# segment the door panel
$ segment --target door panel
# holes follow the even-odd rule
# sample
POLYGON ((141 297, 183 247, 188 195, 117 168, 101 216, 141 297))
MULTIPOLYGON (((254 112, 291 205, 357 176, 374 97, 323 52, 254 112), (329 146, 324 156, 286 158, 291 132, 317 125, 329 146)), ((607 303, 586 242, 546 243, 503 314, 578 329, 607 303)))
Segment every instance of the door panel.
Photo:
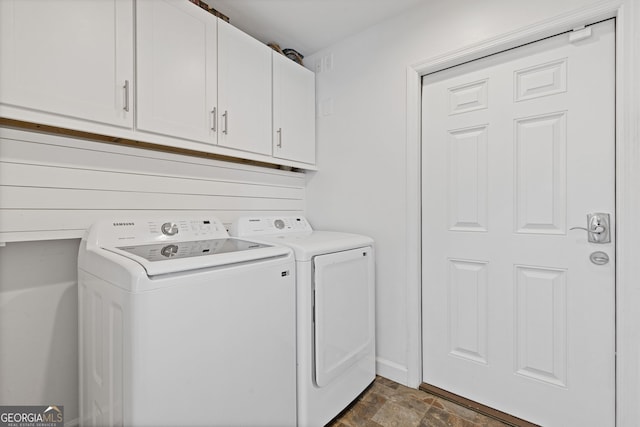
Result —
POLYGON ((591 212, 610 213, 614 233, 615 121, 615 53, 614 20, 592 26, 592 37, 572 43, 564 34, 424 77, 423 84, 423 210, 423 381, 543 426, 614 426, 615 241, 606 244, 588 243, 586 231, 571 227, 587 227, 586 215, 591 212), (595 251, 604 251, 611 259, 607 265, 594 265, 588 258, 595 251))
POLYGON ((272 54, 273 68, 273 157, 303 162, 311 164, 315 164, 315 74, 284 56, 274 51, 272 54))
POLYGON ((20 1, 8 0, 0 2, 0 102, 7 105, 128 128, 133 126, 133 38, 133 5, 131 1, 110 0, 89 2, 62 0, 54 2, 43 0, 20 1))
POLYGON ((371 248, 367 247, 313 257, 315 290, 314 311, 315 325, 314 329, 315 365, 315 382, 318 387, 323 387, 346 371, 370 352, 374 342, 374 287, 373 256, 371 248))
POLYGON ((218 144, 222 146, 267 155, 272 155, 272 49, 224 21, 218 20, 218 119, 219 125, 218 144))
POLYGON ((138 105, 136 124, 139 130, 210 143, 216 143, 215 119, 213 115, 217 105, 217 22, 215 17, 184 1, 168 0, 142 0, 137 2, 137 71, 138 105))

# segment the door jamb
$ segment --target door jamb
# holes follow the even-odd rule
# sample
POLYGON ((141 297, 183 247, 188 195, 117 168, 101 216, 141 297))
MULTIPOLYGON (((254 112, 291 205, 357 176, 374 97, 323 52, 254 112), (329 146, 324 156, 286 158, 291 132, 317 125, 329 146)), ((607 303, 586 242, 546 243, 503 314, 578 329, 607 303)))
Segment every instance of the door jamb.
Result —
POLYGON ((636 283, 640 273, 640 251, 640 224, 636 224, 640 214, 640 97, 640 45, 640 5, 634 0, 607 0, 464 48, 410 65, 406 70, 407 121, 406 126, 406 165, 407 204, 406 227, 407 256, 406 265, 408 277, 407 297, 408 321, 407 384, 415 388, 422 382, 421 265, 421 77, 425 75, 608 18, 616 17, 616 213, 617 217, 616 276, 616 426, 640 425, 640 410, 635 403, 640 399, 640 297, 640 286, 636 283))

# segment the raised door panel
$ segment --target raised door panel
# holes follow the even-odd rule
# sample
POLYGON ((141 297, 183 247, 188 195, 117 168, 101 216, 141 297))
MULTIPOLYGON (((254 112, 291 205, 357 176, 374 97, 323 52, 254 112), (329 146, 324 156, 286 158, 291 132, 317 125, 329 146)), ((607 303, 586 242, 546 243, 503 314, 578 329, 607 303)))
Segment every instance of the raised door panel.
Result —
POLYGON ((464 359, 487 365, 487 359, 488 337, 487 333, 488 317, 488 263, 483 261, 475 261, 448 259, 448 290, 449 316, 448 331, 450 346, 449 354, 464 359))
POLYGON ((274 52, 273 57, 273 157, 315 164, 315 74, 284 56, 274 52))
POLYGON ((515 211, 517 233, 549 234, 566 234, 567 199, 566 186, 567 175, 566 144, 566 112, 553 113, 519 119, 515 120, 515 167, 516 189, 515 211))
POLYGON ((70 0, 49 1, 45 0, 20 1, 4 0, 0 4, 0 104, 28 111, 36 111, 125 127, 133 127, 133 100, 131 96, 133 81, 133 2, 128 0, 105 0, 86 2, 70 0))
POLYGON ((216 18, 185 0, 138 0, 137 5, 137 67, 138 107, 136 123, 139 130, 204 142, 216 143, 215 114, 217 99, 217 73, 216 18))
POLYGON ((253 38, 225 22, 218 21, 218 113, 219 127, 218 144, 227 147, 271 156, 272 132, 272 104, 271 49, 253 38))
POLYGON ((514 275, 516 328, 515 326, 516 373, 525 377, 561 387, 567 387, 567 316, 567 270, 516 265, 514 275))
POLYGON ((483 232, 487 230, 488 167, 487 149, 488 145, 487 137, 488 131, 487 126, 477 126, 475 127, 448 131, 448 164, 449 168, 448 185, 448 204, 449 230, 483 232))

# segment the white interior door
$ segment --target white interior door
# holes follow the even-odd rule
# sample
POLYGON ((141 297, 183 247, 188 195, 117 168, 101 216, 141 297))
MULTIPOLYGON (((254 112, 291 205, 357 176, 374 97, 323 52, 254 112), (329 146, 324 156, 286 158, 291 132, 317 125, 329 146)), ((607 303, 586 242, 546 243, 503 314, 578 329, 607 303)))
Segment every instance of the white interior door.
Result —
POLYGON ((423 84, 423 221, 423 381, 543 426, 613 426, 615 400, 614 281, 615 71, 614 20, 592 26, 580 33, 563 34, 424 77, 423 84), (570 227, 587 227, 586 214, 594 212, 611 214, 611 243, 590 243, 586 231, 570 227), (589 258, 596 250, 608 255, 609 263, 597 266, 589 258))

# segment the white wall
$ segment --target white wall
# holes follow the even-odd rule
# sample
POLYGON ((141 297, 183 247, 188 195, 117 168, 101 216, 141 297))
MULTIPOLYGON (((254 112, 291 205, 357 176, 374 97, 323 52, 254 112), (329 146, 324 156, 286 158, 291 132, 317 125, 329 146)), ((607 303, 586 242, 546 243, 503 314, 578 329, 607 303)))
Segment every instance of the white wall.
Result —
POLYGON ((214 212, 222 222, 229 222, 241 212, 268 213, 279 211, 296 214, 304 210, 305 174, 154 151, 75 138, 0 127, 0 242, 82 237, 84 230, 97 219, 119 215, 147 215, 161 212, 200 211, 214 212))
POLYGON ((45 404, 64 405, 66 423, 73 426, 79 414, 78 389, 78 332, 77 259, 79 239, 90 224, 100 218, 128 218, 133 215, 178 215, 182 212, 209 212, 228 224, 240 214, 301 214, 305 207, 305 181, 304 174, 146 150, 66 137, 0 127, 0 405, 45 404))
POLYGON ((376 240, 377 260, 377 349, 379 373, 402 383, 414 383, 407 377, 412 355, 408 349, 417 347, 415 342, 409 342, 407 315, 411 315, 408 298, 408 287, 415 285, 406 267, 407 248, 406 219, 411 198, 407 193, 406 76, 407 66, 427 60, 597 2, 593 0, 551 0, 529 1, 497 0, 449 0, 440 2, 429 2, 306 58, 307 64, 315 64, 327 57, 331 57, 332 69, 321 70, 317 77, 318 122, 317 126, 318 148, 317 155, 319 171, 308 175, 307 188, 307 210, 309 219, 316 228, 347 230, 370 235, 376 240))
POLYGON ((0 248, 0 405, 16 404, 45 405, 53 404, 64 405, 65 419, 75 419, 78 413, 78 368, 77 261, 76 263, 79 240, 61 240, 57 241, 12 243, 0 248))

